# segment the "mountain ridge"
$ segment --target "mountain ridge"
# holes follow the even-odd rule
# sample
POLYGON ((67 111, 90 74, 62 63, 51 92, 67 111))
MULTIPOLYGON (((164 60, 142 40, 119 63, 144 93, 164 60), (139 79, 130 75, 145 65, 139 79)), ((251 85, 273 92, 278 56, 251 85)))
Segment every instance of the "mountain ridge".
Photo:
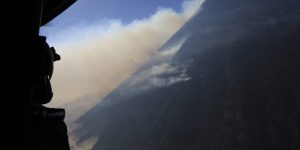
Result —
MULTIPOLYGON (((293 1, 285 2, 281 0, 249 1, 244 0, 236 1, 230 0, 224 5, 218 0, 207 0, 197 14, 162 47, 160 51, 172 45, 188 34, 189 35, 172 58, 166 61, 167 66, 162 73, 152 74, 146 81, 128 86, 129 80, 135 80, 136 76, 132 76, 83 117, 76 122, 83 125, 78 132, 82 141, 95 136, 99 139, 93 149, 126 150, 164 150, 168 149, 177 150, 190 149, 194 150, 199 149, 209 150, 220 149, 250 149, 295 150, 300 148, 299 135, 300 101, 300 81, 298 77, 300 73, 299 50, 300 28, 300 15, 299 2, 293 1), (190 80, 185 80, 163 87, 159 86, 141 91, 140 86, 150 82, 167 81, 173 77, 177 79, 184 79, 181 75, 185 75, 190 80), (177 65, 190 62, 181 68, 177 65), (85 130, 84 134, 80 134, 80 130, 85 130)), ((154 67, 161 67, 161 63, 146 65, 137 71, 135 75, 150 70, 154 67)))

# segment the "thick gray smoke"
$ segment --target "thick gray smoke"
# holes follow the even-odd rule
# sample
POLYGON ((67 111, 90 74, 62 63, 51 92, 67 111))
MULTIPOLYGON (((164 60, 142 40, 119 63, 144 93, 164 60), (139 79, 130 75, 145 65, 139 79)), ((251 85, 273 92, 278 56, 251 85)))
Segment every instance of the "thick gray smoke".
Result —
MULTIPOLYGON (((182 69, 171 67, 167 60, 174 56, 185 40, 184 39, 177 44, 164 52, 158 52, 158 49, 196 13, 204 0, 187 0, 183 2, 181 11, 177 12, 169 8, 160 8, 152 15, 148 18, 137 20, 125 25, 121 20, 107 19, 95 24, 89 25, 82 24, 67 28, 63 31, 59 33, 47 33, 50 45, 55 47, 62 57, 61 61, 55 63, 55 69, 52 81, 54 93, 54 98, 48 106, 55 107, 65 107, 67 112, 66 120, 70 128, 69 129, 72 136, 72 130, 76 125, 72 122, 81 116, 124 81, 129 78, 136 69, 143 65, 151 59, 155 59, 166 60, 164 62, 136 76, 136 83, 140 83, 147 80, 143 88, 150 88, 167 86, 179 82, 189 80, 182 69), (167 79, 159 78, 158 75, 165 73, 179 72, 183 72, 178 75, 167 79)), ((70 142, 73 149, 82 149, 74 144, 75 137, 70 136, 70 142)), ((88 149, 96 142, 93 138, 92 142, 88 142, 83 145, 84 149, 88 149)))

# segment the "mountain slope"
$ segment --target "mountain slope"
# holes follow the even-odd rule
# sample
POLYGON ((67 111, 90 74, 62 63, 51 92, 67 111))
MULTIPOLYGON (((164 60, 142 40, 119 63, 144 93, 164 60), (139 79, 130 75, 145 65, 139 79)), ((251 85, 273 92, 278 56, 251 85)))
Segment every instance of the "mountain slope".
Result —
POLYGON ((201 11, 196 15, 162 47, 161 54, 168 53, 176 43, 183 41, 177 48, 175 56, 165 59, 155 58, 139 70, 78 121, 82 126, 78 131, 83 141, 91 137, 97 137, 98 141, 93 149, 98 150, 187 150, 240 149, 247 150, 257 149, 284 150, 295 150, 300 148, 300 133, 299 129, 300 123, 300 51, 300 27, 300 15, 299 2, 295 1, 269 0, 260 1, 256 0, 207 0, 203 5, 201 11))

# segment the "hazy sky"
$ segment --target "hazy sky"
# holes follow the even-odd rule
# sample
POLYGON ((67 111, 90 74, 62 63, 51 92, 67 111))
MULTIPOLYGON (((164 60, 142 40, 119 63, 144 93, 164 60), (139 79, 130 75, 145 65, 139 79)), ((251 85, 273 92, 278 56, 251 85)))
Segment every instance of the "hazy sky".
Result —
POLYGON ((52 27, 51 31, 52 30, 56 30, 63 29, 63 26, 69 26, 75 24, 79 22, 92 23, 97 22, 106 18, 113 19, 111 18, 117 19, 121 19, 124 23, 129 23, 134 20, 143 18, 151 16, 159 7, 171 8, 177 11, 181 9, 181 3, 185 0, 77 0, 77 2, 47 25, 52 27))

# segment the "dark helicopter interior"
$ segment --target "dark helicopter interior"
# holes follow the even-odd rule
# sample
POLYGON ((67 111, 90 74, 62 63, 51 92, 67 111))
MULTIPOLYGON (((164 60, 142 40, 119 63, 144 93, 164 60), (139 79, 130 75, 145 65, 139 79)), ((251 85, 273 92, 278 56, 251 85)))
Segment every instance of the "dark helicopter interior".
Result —
MULTIPOLYGON (((101 74, 91 74, 92 82, 87 82, 93 91, 93 84, 105 83, 109 80, 117 80, 117 74, 123 79, 113 86, 103 87, 106 94, 96 97, 98 101, 73 122, 80 127, 73 129, 71 133, 79 137, 76 142, 85 146, 85 142, 93 142, 92 146, 84 149, 103 150, 242 150, 300 150, 300 144, 300 64, 300 41, 300 2, 295 0, 183 0, 185 5, 198 1, 202 6, 191 14, 177 13, 169 9, 161 9, 162 18, 155 16, 145 20, 152 25, 158 20, 165 22, 166 16, 176 21, 165 25, 159 24, 152 28, 136 20, 131 25, 113 20, 113 27, 119 27, 125 24, 125 28, 118 28, 125 36, 110 36, 101 43, 108 48, 115 48, 118 54, 133 55, 125 60, 133 64, 147 60, 125 74, 126 67, 121 60, 114 68, 105 64, 110 59, 121 59, 120 55, 113 58, 109 55, 99 58, 94 55, 83 56, 97 64, 103 63, 108 70, 118 70, 110 74, 100 70, 101 74), (136 27, 138 23, 142 24, 140 29, 154 32, 141 32, 151 44, 163 39, 160 33, 166 33, 175 26, 179 27, 158 46, 148 48, 158 50, 148 52, 155 56, 148 60, 146 56, 138 59, 136 54, 145 44, 139 36, 135 36, 140 30, 127 31, 132 27, 136 27), (125 54, 121 52, 129 43, 137 43, 138 47, 129 47, 125 54), (95 78, 103 74, 109 76, 100 81, 95 78), (121 39, 120 45, 110 42, 115 39, 121 39), (182 26, 177 24, 184 19, 182 26), (112 45, 106 46, 106 42, 112 45)), ((33 0, 29 1, 9 1, 1 6, 9 8, 1 11, 3 31, 2 53, 4 68, 2 105, 4 117, 3 121, 4 129, 3 135, 7 149, 41 150, 67 150, 72 149, 70 142, 70 128, 66 124, 66 115, 65 106, 75 115, 92 96, 84 96, 81 100, 59 108, 47 106, 56 92, 52 87, 52 76, 55 71, 54 67, 61 58, 55 47, 46 42, 48 37, 41 35, 40 28, 45 26, 75 4, 77 0, 33 0)), ((75 77, 69 77, 71 82, 80 82, 80 78, 85 69, 69 70, 75 77)), ((69 58, 78 59, 75 55, 71 54, 69 58)), ((91 70, 96 70, 91 65, 87 63, 91 70)), ((90 49, 100 45, 94 44, 90 49)), ((77 64, 71 64, 75 69, 77 64)), ((82 46, 88 50, 87 45, 82 46)))

